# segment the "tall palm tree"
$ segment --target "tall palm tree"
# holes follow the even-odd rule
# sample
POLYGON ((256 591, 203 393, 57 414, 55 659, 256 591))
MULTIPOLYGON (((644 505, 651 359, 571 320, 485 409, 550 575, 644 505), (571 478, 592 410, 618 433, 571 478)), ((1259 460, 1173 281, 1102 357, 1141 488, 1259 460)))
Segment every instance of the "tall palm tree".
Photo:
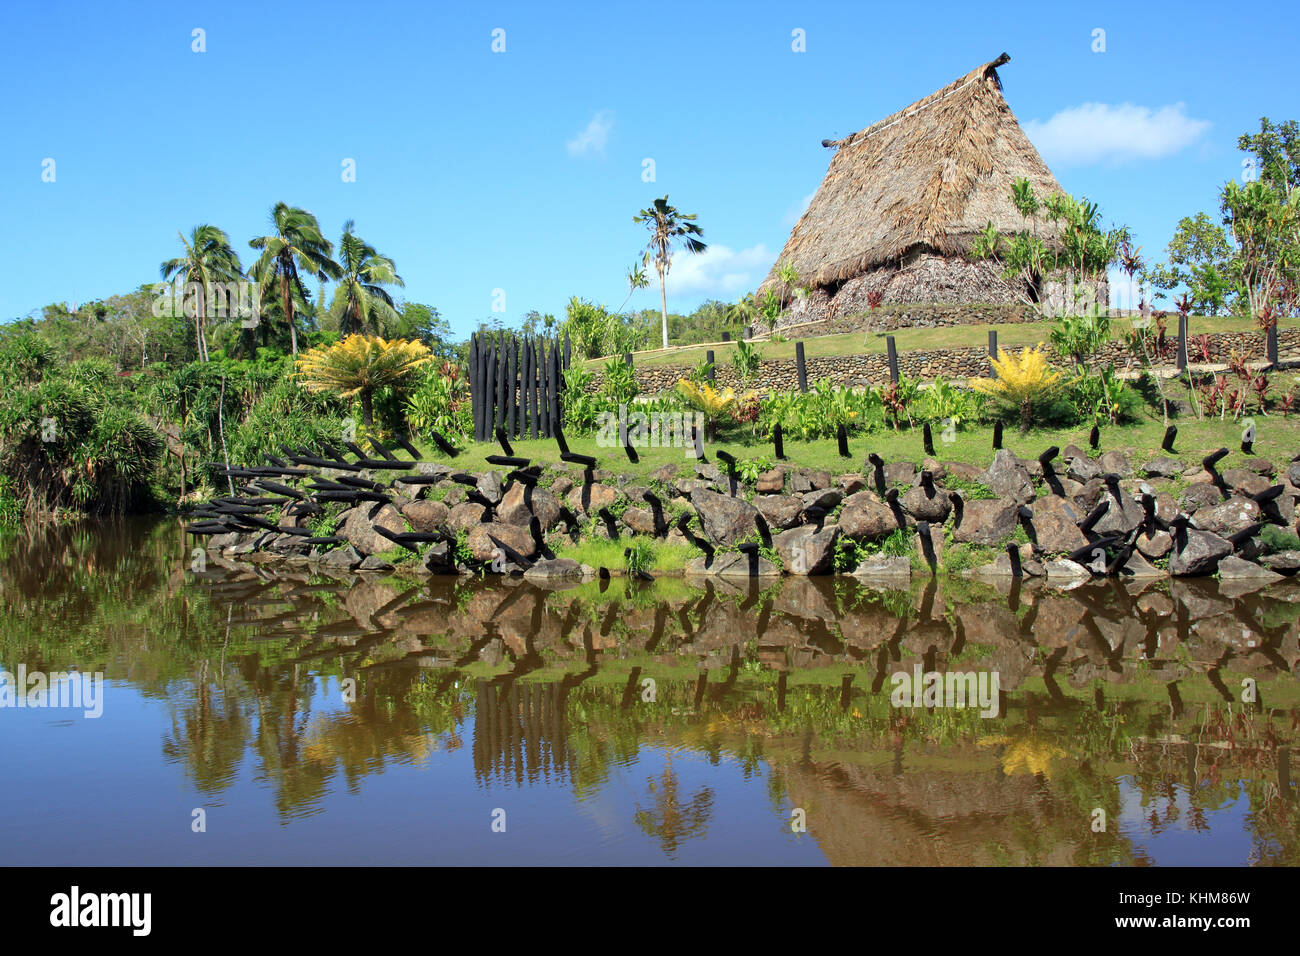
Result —
POLYGON ((258 281, 264 294, 271 291, 278 292, 283 313, 289 327, 292 353, 297 357, 297 346, 292 288, 296 288, 303 300, 311 300, 302 280, 303 274, 321 279, 341 277, 342 270, 332 258, 333 246, 323 235, 316 217, 307 211, 278 201, 271 210, 272 234, 250 240, 249 246, 262 252, 261 256, 251 269, 252 277, 258 281))
POLYGON ((378 324, 378 318, 397 319, 397 312, 393 300, 383 286, 387 285, 404 286, 403 279, 396 273, 394 261, 382 255, 354 233, 354 220, 347 220, 339 246, 339 263, 341 267, 340 291, 342 295, 342 309, 339 326, 340 336, 364 331, 368 320, 376 332, 380 331, 378 324))
POLYGON ((193 228, 189 237, 177 232, 185 250, 184 256, 163 261, 160 266, 161 277, 165 282, 180 277, 187 287, 196 286, 199 293, 195 317, 197 352, 201 362, 209 361, 205 329, 207 300, 210 286, 215 283, 237 280, 243 273, 238 255, 231 246, 228 235, 216 226, 201 224, 193 228))
POLYGON ((669 269, 672 247, 679 243, 691 253, 702 253, 708 247, 698 237, 703 235, 701 227, 695 224, 696 215, 681 213, 669 204, 666 196, 655 200, 650 208, 641 210, 634 218, 635 222, 647 225, 650 236, 645 255, 646 263, 653 259, 659 276, 661 290, 662 344, 664 349, 668 349, 668 327, 667 323, 665 277, 669 269))

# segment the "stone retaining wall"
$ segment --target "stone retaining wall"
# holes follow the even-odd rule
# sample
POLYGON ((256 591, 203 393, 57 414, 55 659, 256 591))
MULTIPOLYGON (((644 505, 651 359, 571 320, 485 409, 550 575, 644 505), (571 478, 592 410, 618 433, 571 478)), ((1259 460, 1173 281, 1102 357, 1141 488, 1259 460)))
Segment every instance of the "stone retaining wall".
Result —
MULTIPOLYGON (((918 350, 898 353, 900 374, 929 381, 941 376, 953 382, 989 374, 987 347, 918 350)), ((890 380, 887 354, 864 354, 848 356, 814 356, 806 359, 808 383, 827 377, 835 384, 852 386, 885 384, 890 380)), ((1234 350, 1255 362, 1264 359, 1264 336, 1257 332, 1214 333, 1210 337, 1210 363, 1226 363, 1234 350)), ((756 375, 747 386, 762 393, 796 389, 798 385, 796 361, 792 359, 763 360, 756 375)), ((634 369, 642 394, 653 394, 672 389, 678 380, 688 375, 693 368, 686 365, 661 365, 634 369)), ((1111 341, 1104 347, 1092 367, 1103 367, 1112 361, 1120 369, 1129 361, 1129 352, 1123 342, 1111 341)), ((1300 328, 1279 330, 1279 354, 1300 354, 1300 328)), ((720 359, 714 369, 718 386, 740 386, 734 369, 726 359, 720 359)), ((588 391, 597 391, 603 379, 603 369, 596 367, 588 391)), ((1063 366, 1072 364, 1048 347, 1053 363, 1063 366)), ((1189 341, 1189 358, 1194 364, 1201 359, 1189 341)))

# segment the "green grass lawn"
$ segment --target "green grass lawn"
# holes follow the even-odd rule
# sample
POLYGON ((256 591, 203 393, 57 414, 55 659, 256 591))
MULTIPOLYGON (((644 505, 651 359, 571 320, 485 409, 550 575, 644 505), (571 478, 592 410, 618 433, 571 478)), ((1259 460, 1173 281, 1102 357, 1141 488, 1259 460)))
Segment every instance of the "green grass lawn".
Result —
MULTIPOLYGON (((850 437, 851 458, 840 458, 835 439, 802 442, 786 439, 785 448, 788 463, 837 473, 862 472, 867 454, 874 451, 887 461, 909 460, 919 465, 925 457, 921 427, 897 430, 888 429, 850 437)), ((600 468, 639 479, 665 464, 674 464, 682 476, 691 475, 694 458, 681 448, 637 448, 639 463, 630 463, 621 448, 600 447, 595 436, 565 436, 572 451, 597 457, 600 468)), ((1247 458, 1240 452, 1241 425, 1232 421, 1182 419, 1176 422, 1179 430, 1174 455, 1192 464, 1217 447, 1228 447, 1231 453, 1219 468, 1235 467, 1247 458)), ((1126 453, 1135 466, 1159 455, 1165 427, 1160 419, 1147 417, 1137 424, 1102 429, 1100 451, 1118 450, 1126 453)), ((1257 457, 1266 457, 1281 465, 1300 452, 1300 414, 1286 419, 1277 414, 1255 417, 1257 457)), ((959 461, 983 467, 992 459, 992 426, 978 425, 959 430, 950 444, 943 441, 938 429, 934 432, 936 456, 941 461, 959 461)), ((1088 425, 1059 429, 1033 429, 1026 437, 1010 426, 1004 430, 1004 446, 1025 458, 1033 458, 1049 446, 1073 443, 1087 450, 1088 425)), ((725 449, 739 459, 774 458, 770 442, 733 432, 705 447, 707 459, 716 462, 718 449, 725 449)), ((452 461, 433 448, 426 449, 427 460, 444 461, 460 470, 477 472, 496 467, 486 462, 486 455, 502 454, 495 442, 472 445, 452 461)), ((530 458, 534 464, 559 463, 559 449, 553 440, 513 441, 515 455, 530 458)))
MULTIPOLYGON (((997 329, 1000 348, 1019 348, 1047 341, 1052 322, 900 329, 894 332, 855 332, 803 338, 806 358, 886 353, 886 335, 893 334, 899 352, 987 346, 989 329, 997 329)), ((705 352, 710 348, 715 354, 715 362, 720 365, 730 363, 735 343, 723 343, 714 345, 633 353, 636 367, 672 365, 694 366, 705 359, 705 352)), ((1194 316, 1189 319, 1189 335, 1251 331, 1256 329, 1254 320, 1233 316, 1194 316)), ((782 342, 757 342, 764 360, 794 360, 795 338, 782 342)), ((1299 319, 1282 319, 1280 328, 1300 327, 1299 319)), ((587 361, 588 366, 598 367, 609 361, 609 357, 587 361)), ((1114 327, 1122 329, 1128 324, 1128 318, 1113 319, 1114 327)), ((1176 333, 1176 318, 1170 321, 1170 331, 1176 333)), ((1264 339, 1261 333, 1260 348, 1262 353, 1264 339)))

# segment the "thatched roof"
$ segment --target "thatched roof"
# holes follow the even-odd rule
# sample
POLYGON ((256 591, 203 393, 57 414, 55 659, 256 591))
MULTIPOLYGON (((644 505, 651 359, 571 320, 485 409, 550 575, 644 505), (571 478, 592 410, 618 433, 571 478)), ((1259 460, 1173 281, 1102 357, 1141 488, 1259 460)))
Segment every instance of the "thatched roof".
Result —
POLYGON ((846 138, 822 143, 836 151, 827 173, 809 207, 797 223, 778 261, 794 265, 801 285, 815 288, 838 283, 914 252, 931 250, 945 256, 968 256, 973 237, 992 220, 1006 234, 1023 229, 1023 220, 1010 199, 1012 182, 1024 176, 1041 197, 1062 189, 1019 125, 1003 97, 996 68, 1010 60, 1005 53, 932 94, 846 138))

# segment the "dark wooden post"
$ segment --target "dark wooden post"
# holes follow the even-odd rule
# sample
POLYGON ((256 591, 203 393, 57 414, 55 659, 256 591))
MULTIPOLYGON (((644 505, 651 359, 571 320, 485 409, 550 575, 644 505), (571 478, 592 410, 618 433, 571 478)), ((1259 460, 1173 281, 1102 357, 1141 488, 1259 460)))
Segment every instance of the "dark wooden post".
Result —
POLYGON ((1278 341, 1278 320, 1276 316, 1272 320, 1267 330, 1266 347, 1266 355, 1269 363, 1276 366, 1279 360, 1278 355, 1279 346, 1278 341))
POLYGON ((512 438, 518 438, 518 411, 519 343, 517 337, 512 335, 510 340, 508 370, 506 385, 507 425, 507 433, 512 438))
POLYGON ((506 333, 501 333, 498 344, 497 357, 496 400, 497 409, 496 420, 496 426, 506 427, 507 423, 506 391, 507 381, 507 355, 508 347, 506 333))
POLYGON ((894 336, 888 335, 886 340, 890 378, 891 382, 897 382, 899 378, 898 356, 894 336))
POLYGON ((731 339, 730 332, 724 331, 721 334, 721 340, 724 342, 730 342, 731 339))
POLYGON ((1178 371, 1185 371, 1188 366, 1188 353, 1187 349, 1188 327, 1188 321, 1185 315, 1179 315, 1178 331, 1177 354, 1176 360, 1178 371))
POLYGON ((474 441, 479 441, 481 434, 481 417, 482 406, 478 382, 480 369, 479 348, 477 333, 474 333, 470 336, 468 362, 469 367, 468 372, 471 397, 474 441))
POLYGON ((797 341, 795 345, 795 352, 797 371, 798 384, 801 392, 808 392, 808 386, 804 345, 802 341, 797 341))
POLYGON ((633 353, 628 352, 624 354, 624 361, 627 366, 632 367, 634 364, 633 357, 633 353))
POLYGON ((568 369, 571 365, 571 343, 569 331, 566 329, 565 333, 563 357, 563 368, 568 369))
POLYGON ((520 395, 521 408, 520 431, 520 439, 529 437, 531 405, 531 390, 529 384, 531 380, 531 339, 525 339, 522 349, 521 362, 520 395))
POLYGON ((706 350, 706 360, 710 365, 708 376, 710 382, 716 382, 716 370, 713 366, 715 361, 715 353, 711 350, 706 350))
POLYGON ((991 329, 988 333, 988 354, 990 359, 989 370, 990 377, 994 375, 994 369, 991 361, 998 357, 998 338, 996 329, 991 329))
POLYGON ((497 369, 495 337, 490 335, 487 340, 487 345, 484 357, 486 365, 486 373, 484 385, 484 405, 485 413, 483 425, 483 433, 480 440, 485 441, 489 440, 495 428, 495 417, 496 373, 497 369))
POLYGON ((535 439, 539 437, 541 426, 540 381, 540 340, 534 339, 530 346, 530 356, 531 364, 528 385, 530 391, 532 410, 531 437, 535 439))
MULTIPOLYGON (((554 423, 553 427, 557 430, 561 429, 563 424, 561 397, 564 387, 564 379, 561 364, 563 357, 557 344, 554 362, 554 423)), ((566 333, 566 349, 567 347, 567 331, 566 333)))

